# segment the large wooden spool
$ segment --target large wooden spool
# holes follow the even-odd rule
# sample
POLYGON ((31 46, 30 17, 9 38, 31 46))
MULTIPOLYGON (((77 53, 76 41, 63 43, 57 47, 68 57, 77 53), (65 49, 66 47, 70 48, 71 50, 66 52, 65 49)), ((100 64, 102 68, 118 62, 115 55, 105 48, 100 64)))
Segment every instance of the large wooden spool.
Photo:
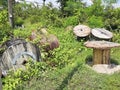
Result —
POLYGON ((113 36, 112 32, 109 31, 104 29, 105 28, 96 28, 92 29, 92 35, 93 35, 92 39, 99 40, 111 40, 113 36))
POLYGON ((23 65, 24 67, 24 63, 27 62, 28 59, 31 58, 36 61, 40 61, 40 53, 39 48, 35 45, 31 43, 24 41, 26 40, 21 39, 17 39, 12 41, 11 40, 6 42, 7 49, 5 50, 0 61, 0 64, 2 71, 7 71, 5 70, 13 69, 22 68, 23 65))
POLYGON ((88 39, 91 32, 91 30, 88 26, 84 25, 78 25, 73 28, 73 32, 76 36, 78 40, 81 39, 88 39))
POLYGON ((87 41, 89 42, 85 42, 85 44, 84 44, 86 47, 93 48, 93 64, 110 64, 110 49, 116 47, 120 47, 120 44, 118 43, 111 42, 105 41, 87 41))

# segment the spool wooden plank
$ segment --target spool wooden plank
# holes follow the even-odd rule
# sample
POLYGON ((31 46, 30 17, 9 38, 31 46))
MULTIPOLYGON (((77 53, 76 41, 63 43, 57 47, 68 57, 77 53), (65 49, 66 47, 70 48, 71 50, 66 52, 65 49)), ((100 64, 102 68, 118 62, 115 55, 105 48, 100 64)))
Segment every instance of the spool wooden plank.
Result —
POLYGON ((39 48, 35 45, 31 43, 27 42, 23 40, 18 39, 16 40, 6 42, 9 43, 8 47, 4 52, 0 61, 0 64, 2 71, 11 69, 15 68, 14 69, 16 68, 17 70, 17 66, 21 65, 30 58, 34 59, 32 60, 40 61, 40 53, 39 48))
POLYGON ((95 28, 93 29, 92 30, 92 35, 97 38, 100 39, 110 40, 113 36, 112 32, 109 31, 104 29, 105 28, 95 28))
POLYGON ((82 25, 78 25, 73 28, 73 32, 76 36, 80 37, 84 37, 88 36, 91 32, 91 30, 88 26, 82 25))
POLYGON ((85 46, 91 48, 105 49, 109 49, 115 47, 119 47, 120 45, 119 43, 112 42, 106 41, 88 41, 84 43, 85 46))

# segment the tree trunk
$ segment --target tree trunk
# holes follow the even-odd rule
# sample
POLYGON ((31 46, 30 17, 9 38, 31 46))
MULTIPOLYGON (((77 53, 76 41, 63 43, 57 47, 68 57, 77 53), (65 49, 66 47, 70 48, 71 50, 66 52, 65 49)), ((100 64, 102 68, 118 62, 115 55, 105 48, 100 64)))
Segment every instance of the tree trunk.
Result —
POLYGON ((43 0, 43 6, 45 6, 45 1, 47 0, 43 0))
POLYGON ((14 28, 14 23, 13 10, 13 1, 15 0, 8 0, 8 10, 9 18, 9 22, 11 27, 14 28))

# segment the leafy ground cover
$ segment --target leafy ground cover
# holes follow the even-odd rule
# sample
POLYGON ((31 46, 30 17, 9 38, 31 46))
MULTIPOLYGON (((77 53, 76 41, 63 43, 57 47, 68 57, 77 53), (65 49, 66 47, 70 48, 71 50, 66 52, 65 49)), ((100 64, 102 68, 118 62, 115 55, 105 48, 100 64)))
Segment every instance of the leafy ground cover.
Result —
POLYGON ((100 74, 99 74, 95 72, 87 65, 81 62, 81 59, 77 59, 74 63, 67 65, 65 68, 53 70, 51 72, 51 70, 46 72, 39 77, 35 78, 33 78, 29 81, 25 82, 22 86, 18 87, 18 89, 16 90, 119 90, 120 88, 119 82, 120 83, 119 73, 116 73, 112 75, 100 74))
MULTIPOLYGON (((86 64, 86 61, 91 59, 92 53, 92 49, 85 48, 84 45, 83 45, 85 41, 77 41, 71 30, 70 31, 66 31, 65 28, 58 28, 50 26, 49 28, 48 26, 48 32, 56 35, 58 38, 60 42, 60 47, 54 50, 49 52, 52 55, 49 57, 45 57, 42 62, 39 62, 35 64, 34 63, 32 67, 31 63, 28 67, 28 71, 24 71, 24 74, 22 70, 19 74, 19 70, 13 75, 9 75, 7 76, 9 77, 2 81, 6 84, 3 84, 5 89, 6 90, 12 88, 11 90, 119 90, 120 88, 120 79, 119 77, 120 73, 116 73, 112 75, 100 74, 97 73, 92 70, 90 66, 86 64), (11 87, 9 86, 10 84, 11 86, 11 87)), ((116 48, 111 50, 111 61, 117 64, 120 64, 120 53, 119 55, 120 48, 116 48)))

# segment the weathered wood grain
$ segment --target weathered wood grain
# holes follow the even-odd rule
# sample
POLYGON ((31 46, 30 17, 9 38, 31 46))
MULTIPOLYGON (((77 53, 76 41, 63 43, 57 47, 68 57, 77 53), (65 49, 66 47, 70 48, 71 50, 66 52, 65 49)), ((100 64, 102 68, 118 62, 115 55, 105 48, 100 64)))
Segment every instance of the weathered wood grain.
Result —
POLYGON ((120 47, 120 44, 118 43, 111 42, 105 41, 88 41, 84 43, 85 46, 89 48, 93 48, 93 62, 94 66, 96 64, 110 64, 110 49, 116 47, 120 47))
POLYGON ((25 62, 30 58, 31 58, 36 61, 40 61, 40 57, 41 59, 40 54, 39 48, 35 45, 31 43, 27 42, 26 42, 23 40, 17 40, 19 41, 15 40, 15 41, 11 41, 11 44, 8 45, 8 47, 4 52, 0 61, 0 65, 2 70, 7 70, 15 68, 17 69, 17 67, 15 66, 19 65, 17 66, 21 65, 25 64, 23 63, 25 62))
POLYGON ((89 26, 83 25, 78 25, 73 28, 73 32, 76 36, 80 37, 84 37, 88 36, 91 32, 91 28, 87 27, 89 26))
POLYGON ((105 28, 94 28, 94 30, 93 28, 91 32, 94 37, 91 38, 97 39, 100 40, 98 39, 103 40, 101 39, 106 40, 110 40, 113 36, 112 32, 109 31, 104 29, 105 28))

